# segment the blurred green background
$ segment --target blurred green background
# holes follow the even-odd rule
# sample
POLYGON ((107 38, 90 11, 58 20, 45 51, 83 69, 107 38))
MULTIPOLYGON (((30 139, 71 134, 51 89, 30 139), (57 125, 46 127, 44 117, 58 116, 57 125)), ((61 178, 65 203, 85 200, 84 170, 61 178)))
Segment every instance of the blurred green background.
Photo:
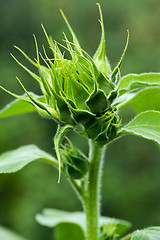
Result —
MULTIPOLYGON (((32 33, 36 35, 40 46, 43 44, 47 46, 40 24, 43 23, 48 32, 53 38, 62 43, 63 36, 62 32, 69 34, 68 30, 59 12, 59 8, 63 9, 77 35, 82 46, 89 54, 93 55, 98 45, 100 38, 100 27, 98 22, 99 14, 96 4, 97 0, 24 0, 0 0, 0 84, 8 89, 22 95, 23 91, 15 79, 16 75, 22 80, 27 89, 39 94, 40 91, 36 82, 21 69, 10 56, 10 51, 22 62, 32 69, 22 56, 14 49, 13 45, 17 45, 25 51, 32 59, 36 55, 32 33)), ((106 159, 103 169, 104 173, 102 187, 102 214, 128 220, 133 223, 133 229, 154 225, 160 225, 160 168, 159 149, 156 144, 146 140, 131 136, 126 136, 109 145, 106 154, 106 159)), ((0 175, 0 223, 33 240, 51 239, 51 229, 39 226, 33 217, 45 207, 57 208, 70 211, 81 210, 80 203, 64 176, 60 184, 57 184, 58 173, 51 167, 40 162, 36 162, 29 165, 16 174, 0 175)), ((104 0, 99 1, 102 7, 106 32, 106 45, 108 57, 113 68, 119 60, 125 44, 128 28, 130 32, 130 43, 121 71, 122 75, 132 72, 137 73, 160 70, 160 26, 160 0, 154 0, 104 0)), ((55 122, 42 118, 36 113, 25 115, 0 120, 0 153, 27 144, 35 144, 44 150, 54 154, 53 139, 57 126, 55 122)), ((84 152, 88 152, 86 139, 83 139, 71 132, 70 137, 84 152)), ((0 109, 14 98, 0 90, 0 109)), ((129 120, 134 114, 131 109, 121 113, 129 120)))

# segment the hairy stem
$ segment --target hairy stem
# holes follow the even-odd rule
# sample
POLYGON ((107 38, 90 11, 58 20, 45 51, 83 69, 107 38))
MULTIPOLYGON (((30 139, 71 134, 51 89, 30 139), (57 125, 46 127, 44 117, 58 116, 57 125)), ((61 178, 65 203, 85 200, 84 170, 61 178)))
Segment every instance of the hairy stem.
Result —
POLYGON ((90 164, 90 168, 88 176, 88 180, 86 188, 86 193, 84 201, 84 208, 86 215, 87 228, 86 235, 86 240, 98 240, 99 232, 99 226, 100 206, 100 190, 101 172, 101 168, 104 154, 105 146, 101 144, 92 140, 90 140, 90 152, 89 156, 90 164))

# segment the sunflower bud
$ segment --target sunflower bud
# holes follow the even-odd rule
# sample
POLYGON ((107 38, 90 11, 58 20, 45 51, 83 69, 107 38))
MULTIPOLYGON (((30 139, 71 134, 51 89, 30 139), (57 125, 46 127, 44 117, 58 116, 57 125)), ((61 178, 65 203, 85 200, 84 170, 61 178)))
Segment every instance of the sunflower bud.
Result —
POLYGON ((77 38, 63 12, 61 11, 63 17, 71 33, 74 42, 70 42, 64 33, 64 38, 65 46, 54 41, 48 36, 46 31, 42 25, 42 27, 50 48, 53 54, 53 60, 48 57, 44 48, 44 54, 39 53, 37 41, 34 35, 37 57, 35 61, 31 60, 22 50, 16 47, 38 70, 39 74, 38 76, 23 65, 13 56, 17 63, 27 71, 38 83, 43 94, 43 98, 39 99, 35 99, 33 94, 29 93, 20 82, 26 94, 25 98, 11 93, 13 95, 32 104, 40 114, 46 117, 52 118, 64 125, 72 125, 76 131, 78 125, 82 125, 84 130, 82 134, 97 141, 109 142, 111 140, 115 137, 120 126, 120 122, 113 104, 114 100, 118 95, 116 83, 118 82, 119 70, 127 48, 128 43, 128 39, 122 56, 117 66, 112 72, 105 51, 105 34, 102 13, 99 3, 98 5, 100 14, 101 34, 101 38, 100 43, 96 52, 92 58, 89 54, 82 49, 77 38), (59 45, 69 52, 70 56, 70 60, 65 58, 65 54, 60 50, 59 45), (45 66, 41 64, 42 60, 45 66))
POLYGON ((66 144, 66 145, 62 147, 64 148, 60 150, 61 156, 63 163, 63 170, 66 174, 68 176, 74 179, 80 179, 85 176, 89 168, 89 163, 87 157, 79 150, 68 140, 68 143, 70 144, 66 144))

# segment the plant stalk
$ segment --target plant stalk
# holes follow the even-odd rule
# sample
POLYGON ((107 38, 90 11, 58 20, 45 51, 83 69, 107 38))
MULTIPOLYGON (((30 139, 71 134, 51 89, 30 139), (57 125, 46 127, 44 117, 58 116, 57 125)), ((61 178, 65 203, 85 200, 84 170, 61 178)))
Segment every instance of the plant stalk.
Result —
POLYGON ((105 146, 96 141, 90 140, 90 151, 89 156, 90 164, 90 168, 88 176, 88 180, 87 185, 85 191, 84 206, 84 210, 86 214, 86 221, 87 225, 86 236, 86 240, 98 240, 99 234, 99 226, 100 206, 100 191, 101 175, 101 171, 104 154, 105 148, 105 146))

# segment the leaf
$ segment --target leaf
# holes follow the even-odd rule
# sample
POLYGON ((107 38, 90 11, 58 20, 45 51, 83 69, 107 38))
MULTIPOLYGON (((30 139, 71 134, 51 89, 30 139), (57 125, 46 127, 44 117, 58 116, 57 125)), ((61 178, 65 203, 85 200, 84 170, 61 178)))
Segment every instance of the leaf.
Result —
POLYGON ((20 236, 16 233, 15 233, 12 231, 2 226, 0 226, 0 239, 3 240, 26 240, 26 239, 20 236))
POLYGON ((0 155, 0 173, 12 173, 20 170, 29 163, 34 161, 37 160, 42 160, 46 162, 51 163, 56 167, 58 166, 57 160, 54 157, 47 153, 39 149, 37 146, 33 145, 25 145, 27 146, 23 146, 15 150, 12 150, 4 153, 0 155))
POLYGON ((147 228, 143 230, 137 231, 133 237, 132 236, 131 240, 160 240, 160 227, 149 227, 151 228, 147 228))
POLYGON ((54 229, 54 239, 57 240, 62 240, 66 239, 73 240, 85 240, 83 231, 81 229, 78 225, 70 223, 61 223, 57 225, 54 229))
POLYGON ((121 239, 124 240, 160 240, 160 227, 148 227, 150 228, 141 229, 143 230, 138 230, 130 234, 123 238, 121 239))
MULTIPOLYGON (((31 103, 18 99, 15 100, 11 102, 11 103, 7 105, 2 109, 0 111, 0 118, 13 116, 15 115, 28 113, 36 111, 36 109, 31 103)), ((44 101, 44 97, 42 96, 38 96, 34 94, 33 93, 31 94, 35 96, 33 97, 42 102, 44 101)), ((24 94, 23 97, 26 97, 26 94, 24 94)))
POLYGON ((150 140, 152 140, 160 144, 160 112, 156 111, 145 111, 147 112, 143 112, 136 116, 130 123, 123 127, 120 133, 119 134, 127 133, 140 136, 150 140))
POLYGON ((160 86, 160 73, 144 73, 142 74, 129 74, 120 79, 119 85, 118 87, 120 96, 121 95, 125 93, 125 92, 134 90, 135 89, 147 87, 154 86, 160 86))
POLYGON ((160 111, 160 102, 159 104, 160 98, 160 88, 158 87, 151 87, 146 89, 145 89, 136 93, 127 93, 121 96, 120 98, 116 99, 117 103, 117 108, 121 109, 122 108, 126 106, 131 105, 138 113, 150 110, 160 111), (119 104, 118 102, 119 100, 119 104))
MULTIPOLYGON (((36 215, 36 219, 41 225, 46 226, 52 228, 52 227, 56 227, 59 225, 66 228, 67 226, 75 230, 75 226, 79 227, 79 231, 84 234, 86 230, 86 218, 84 213, 82 212, 69 212, 53 209, 43 209, 42 214, 38 214, 36 215), (63 224, 63 225, 60 224, 64 223, 63 224)), ((127 221, 112 218, 104 217, 100 217, 100 228, 104 235, 104 233, 103 229, 109 229, 111 234, 112 231, 112 235, 121 236, 130 227, 130 223, 127 221)), ((63 238, 64 237, 63 239, 71 239, 73 238, 68 238, 64 234, 63 238)), ((71 229, 70 234, 72 234, 72 230, 71 229)), ((64 231, 61 227, 61 231, 64 231)))

